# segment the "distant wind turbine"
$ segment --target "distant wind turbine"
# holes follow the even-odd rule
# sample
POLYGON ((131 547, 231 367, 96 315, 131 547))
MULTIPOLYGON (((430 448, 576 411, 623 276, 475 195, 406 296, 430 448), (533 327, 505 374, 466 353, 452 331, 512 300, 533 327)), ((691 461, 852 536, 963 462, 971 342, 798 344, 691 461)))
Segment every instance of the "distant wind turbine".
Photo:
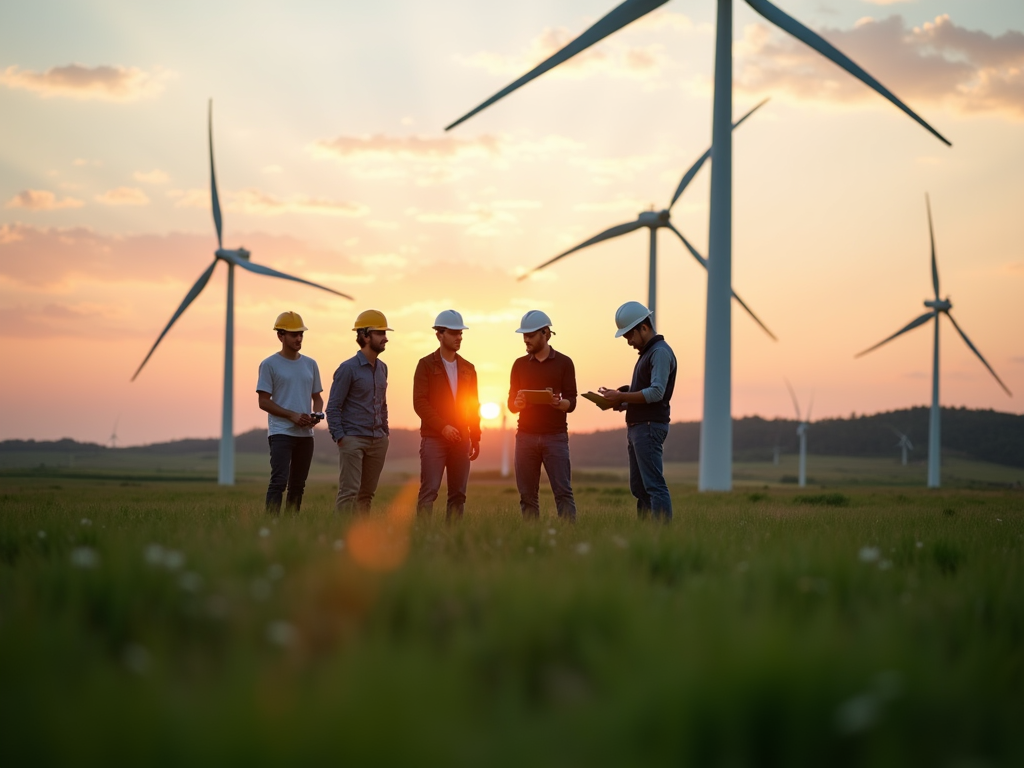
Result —
MULTIPOLYGON (((668 206, 660 212, 649 211, 641 212, 635 221, 614 226, 536 267, 518 278, 522 280, 567 256, 595 244, 627 234, 644 227, 649 228, 649 274, 648 307, 654 315, 656 310, 657 290, 657 229, 666 228, 677 235, 689 252, 706 271, 707 261, 671 222, 671 209, 680 197, 688 185, 711 156, 710 147, 684 174, 668 206)), ((733 290, 732 296, 737 302, 773 340, 777 340, 775 336, 733 290)), ((732 125, 732 129, 736 128, 769 100, 765 99, 758 104, 732 125)))
POLYGON ((222 485, 233 485, 235 477, 233 422, 233 353, 234 331, 234 268, 237 266, 254 273, 294 281, 320 289, 350 300, 351 296, 321 285, 250 262, 250 252, 243 247, 231 250, 222 248, 222 217, 215 176, 212 131, 212 100, 209 101, 208 128, 212 208, 218 244, 213 261, 192 287, 140 365, 130 381, 135 380, 161 341, 176 321, 205 288, 219 261, 224 261, 228 266, 225 348, 222 417, 218 472, 218 482, 222 485))
MULTIPOLYGON (((699 488, 704 491, 732 489, 731 329, 732 264, 731 259, 732 215, 732 148, 731 144, 733 0, 717 0, 716 35, 712 138, 713 142, 710 217, 702 428, 700 432, 700 461, 699 488)), ((661 6, 669 0, 625 0, 561 50, 448 126, 447 131, 544 73, 661 6)), ((867 72, 820 36, 765 0, 744 0, 757 12, 770 22, 803 42, 878 92, 947 145, 948 141, 867 72)))
POLYGON ((891 428, 894 433, 899 437, 899 441, 895 446, 901 448, 902 456, 902 465, 907 467, 908 459, 908 451, 913 450, 913 446, 908 436, 895 428, 891 428))
POLYGON ((119 413, 116 418, 112 429, 112 433, 110 437, 110 448, 116 448, 117 440, 117 428, 119 420, 119 413))
POLYGON ((1007 394, 1012 397, 1012 394, 951 315, 952 304, 948 296, 944 299, 940 299, 940 288, 936 257, 935 242, 929 198, 926 193, 926 201, 931 249, 931 266, 932 280, 935 299, 923 301, 929 311, 920 316, 898 331, 877 344, 857 354, 858 358, 880 347, 899 336, 934 319, 932 398, 929 426, 928 465, 927 488, 937 488, 941 486, 940 470, 941 460, 939 378, 939 318, 945 315, 970 349, 988 370, 1007 394))
POLYGON ((795 410, 798 424, 796 432, 799 438, 799 458, 798 481, 799 487, 806 487, 806 440, 807 432, 811 422, 811 413, 813 406, 813 394, 810 400, 806 419, 802 418, 800 409, 797 398, 792 386, 787 379, 786 384, 791 396, 795 410))

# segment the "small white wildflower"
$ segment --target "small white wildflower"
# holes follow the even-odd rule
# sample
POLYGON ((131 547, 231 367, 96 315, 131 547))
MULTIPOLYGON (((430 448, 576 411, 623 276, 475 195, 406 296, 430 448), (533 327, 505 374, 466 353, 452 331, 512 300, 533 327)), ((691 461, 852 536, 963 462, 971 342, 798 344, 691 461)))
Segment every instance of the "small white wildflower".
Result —
POLYGON ((262 601, 270 597, 271 593, 271 585, 267 580, 259 578, 252 581, 250 588, 250 594, 255 600, 262 601))
POLYGON ((556 529, 553 528, 549 528, 547 531, 549 535, 554 535, 557 533, 556 529))
POLYGON ((179 551, 173 550, 166 550, 163 555, 163 565, 170 570, 176 570, 184 565, 185 558, 184 554, 179 551))
POLYGON ((271 581, 281 579, 284 575, 284 568, 279 564, 275 563, 268 567, 267 576, 271 581))
POLYGON ((917 541, 915 545, 915 547, 919 549, 924 547, 922 546, 924 546, 922 541, 917 541))
POLYGON ((144 551, 144 558, 146 563, 154 566, 163 564, 164 551, 161 545, 157 544, 149 544, 144 551))
POLYGON ((93 568, 97 566, 99 562, 99 557, 95 550, 88 547, 79 547, 72 550, 71 555, 71 561, 74 566, 82 568, 93 568))
POLYGON ((123 660, 128 669, 135 673, 140 675, 144 674, 148 671, 150 664, 150 654, 146 648, 138 644, 130 644, 125 649, 123 653, 123 660))
POLYGON ((628 541, 622 537, 618 535, 613 535, 612 538, 613 543, 618 547, 624 549, 628 547, 628 541))
POLYGON ((38 534, 38 538, 43 539, 45 539, 47 536, 46 532, 42 530, 39 530, 37 536, 38 534))
POLYGON ((92 525, 92 521, 90 519, 86 518, 82 518, 81 521, 81 525, 86 527, 92 525))
POLYGON ((267 638, 272 643, 284 647, 289 645, 293 642, 296 633, 293 627, 285 621, 276 621, 271 623, 267 627, 267 638))
POLYGON ((259 531, 259 536, 264 538, 269 536, 270 532, 268 528, 264 527, 262 527, 259 531))
POLYGON ((556 539, 552 538, 548 540, 548 545, 552 547, 556 547, 556 539))
POLYGON ((585 555, 589 553, 591 548, 590 544, 586 542, 581 542, 576 545, 575 550, 577 554, 581 555, 585 555))
POLYGON ((344 541, 340 539, 334 541, 333 546, 333 550, 341 552, 344 547, 344 541))
POLYGON ((875 722, 878 716, 879 702, 874 695, 866 693, 852 697, 841 704, 836 711, 835 718, 836 727, 842 734, 855 734, 869 729, 875 722))
POLYGON ((201 576, 188 570, 179 577, 179 585, 183 590, 191 592, 196 592, 201 589, 203 582, 201 576))
POLYGON ((879 561, 878 566, 879 570, 887 570, 891 568, 893 564, 890 560, 885 559, 879 561))
POLYGON ((866 546, 859 550, 858 556, 861 561, 867 563, 877 561, 881 555, 879 548, 866 546))
POLYGON ((528 554, 532 554, 534 553, 534 549, 532 546, 528 546, 526 550, 528 554))

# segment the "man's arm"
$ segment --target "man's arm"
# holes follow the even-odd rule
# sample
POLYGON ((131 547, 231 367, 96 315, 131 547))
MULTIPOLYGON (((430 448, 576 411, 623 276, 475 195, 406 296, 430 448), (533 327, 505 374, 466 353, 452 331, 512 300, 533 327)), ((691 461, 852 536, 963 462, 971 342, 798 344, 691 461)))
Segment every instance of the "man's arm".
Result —
POLYGON ((378 365, 383 365, 383 372, 385 381, 384 394, 382 400, 382 429, 385 434, 389 436, 388 410, 387 397, 387 384, 388 370, 387 365, 380 361, 378 361, 378 365))
POLYGON ((519 373, 517 366, 518 360, 513 363, 510 375, 510 387, 507 402, 508 410, 512 413, 518 413, 526 407, 525 397, 519 395, 521 388, 519 373))
POLYGON ((565 358, 567 363, 563 371, 561 386, 561 399, 554 407, 566 413, 573 412, 576 406, 578 393, 576 381, 574 365, 570 358, 565 358))
POLYGON ((259 408, 264 411, 279 417, 288 419, 299 427, 310 427, 314 425, 315 421, 307 414, 299 413, 283 407, 273 401, 270 393, 261 390, 257 390, 259 408))
POLYGON ((331 437, 335 442, 339 442, 344 436, 341 420, 342 416, 342 408, 351 386, 351 373, 348 367, 341 363, 335 373, 325 412, 331 437))
POLYGON ((313 411, 316 412, 323 412, 324 404, 321 392, 317 392, 312 395, 313 411))
POLYGON ((447 424, 430 401, 429 393, 430 363, 422 358, 418 363, 414 374, 413 397, 414 410, 425 426, 439 433, 443 431, 447 424))
POLYGON ((478 389, 478 381, 475 368, 467 378, 470 380, 469 393, 469 401, 467 404, 467 408, 469 419, 469 429, 471 445, 470 459, 475 460, 479 454, 479 446, 481 437, 480 416, 480 407, 478 389))

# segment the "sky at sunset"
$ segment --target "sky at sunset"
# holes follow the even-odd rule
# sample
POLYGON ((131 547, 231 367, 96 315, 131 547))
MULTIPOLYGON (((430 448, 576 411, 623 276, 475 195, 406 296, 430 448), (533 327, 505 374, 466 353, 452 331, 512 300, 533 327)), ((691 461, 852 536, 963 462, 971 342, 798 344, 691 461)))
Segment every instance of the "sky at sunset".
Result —
MULTIPOLYGON (((0 384, 0 437, 107 442, 116 421, 120 446, 219 434, 227 273, 223 264, 132 384, 129 379, 217 247, 209 194, 206 103, 213 98, 215 153, 227 248, 247 247, 254 262, 352 294, 354 303, 302 285, 236 270, 235 432, 267 424, 254 393, 258 362, 280 347, 270 327, 280 310, 298 310, 309 327, 304 352, 319 362, 326 389, 338 363, 356 352, 352 320, 365 307, 384 311, 394 332, 386 352, 392 427, 418 427, 410 399, 415 361, 437 346, 430 326, 439 310, 458 308, 469 324, 461 351, 480 371, 481 401, 504 400, 511 363, 523 350, 515 329, 527 309, 541 308, 554 319, 554 346, 575 359, 580 390, 627 383, 636 354, 614 335, 614 311, 624 300, 647 300, 647 230, 582 251, 521 282, 516 277, 560 252, 651 207, 665 208, 683 172, 710 145, 714 2, 675 0, 449 132, 442 128, 576 36, 616 4, 616 0, 295 2, 35 2, 0 4, 0 326, 7 352, 0 384)), ((1020 0, 776 0, 776 4, 838 46, 953 142, 949 149, 884 99, 737 1, 734 13, 734 114, 772 99, 734 134, 733 287, 780 339, 774 343, 737 307, 733 313, 733 414, 792 418, 787 377, 805 402, 814 395, 814 418, 905 408, 930 403, 931 327, 918 329, 859 360, 853 357, 922 314, 931 289, 925 194, 930 193, 942 290, 953 302, 953 315, 1015 396, 1008 397, 945 321, 942 328, 942 404, 1024 413, 1024 7, 1020 0)), ((675 349, 680 368, 672 407, 674 420, 697 420, 701 415, 706 274, 670 233, 661 230, 658 327, 675 349)), ((674 224, 706 255, 710 168, 703 169, 672 211, 674 224)), ((569 422, 574 431, 619 427, 622 419, 582 401, 569 422)))

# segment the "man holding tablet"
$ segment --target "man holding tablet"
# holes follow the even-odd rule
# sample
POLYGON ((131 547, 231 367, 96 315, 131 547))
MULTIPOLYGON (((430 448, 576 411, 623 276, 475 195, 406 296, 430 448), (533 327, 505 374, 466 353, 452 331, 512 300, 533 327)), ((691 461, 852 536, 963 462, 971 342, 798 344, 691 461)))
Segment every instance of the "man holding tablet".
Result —
POLYGON ((550 346, 552 320, 541 310, 531 310, 524 315, 517 333, 522 333, 527 354, 515 360, 511 369, 508 407, 511 412, 519 414, 515 448, 515 471, 523 519, 539 519, 539 487, 541 466, 546 470, 555 499, 558 516, 571 522, 576 520, 576 508, 571 485, 571 470, 566 415, 576 408, 577 390, 574 365, 571 359, 550 346))

